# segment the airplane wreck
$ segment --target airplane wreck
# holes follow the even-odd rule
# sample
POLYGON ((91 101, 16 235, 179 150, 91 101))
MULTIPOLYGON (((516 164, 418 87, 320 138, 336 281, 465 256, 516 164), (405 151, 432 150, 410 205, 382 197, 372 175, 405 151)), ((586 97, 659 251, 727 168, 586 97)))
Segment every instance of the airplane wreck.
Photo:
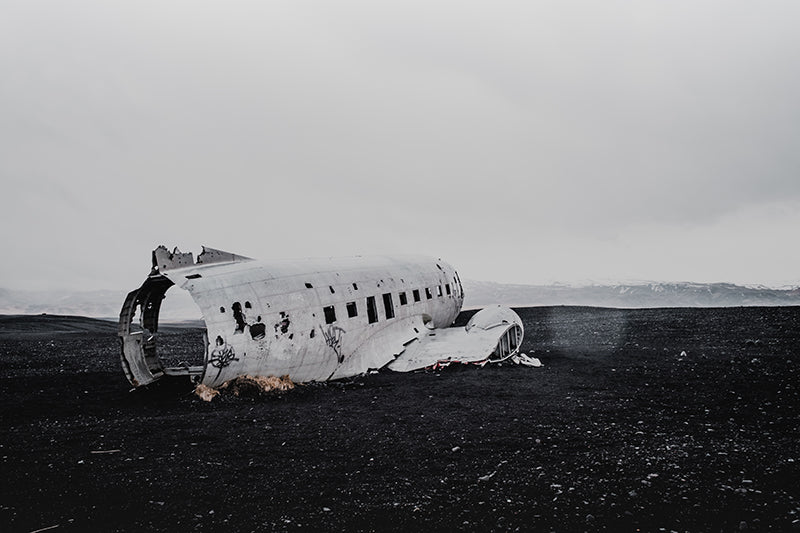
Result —
POLYGON ((118 333, 122 342, 121 364, 128 379, 134 387, 150 384, 166 376, 190 378, 194 383, 214 387, 241 376, 287 376, 294 382, 325 381, 349 377, 384 368, 405 372, 453 362, 485 364, 518 357, 524 331, 520 317, 511 309, 499 306, 479 310, 464 327, 451 327, 462 308, 464 291, 457 271, 445 261, 424 257, 358 257, 264 262, 206 247, 197 257, 161 246, 152 252, 152 270, 140 288, 129 293, 121 309, 118 333), (201 311, 206 326, 203 354, 196 354, 197 365, 166 366, 158 354, 159 311, 167 292, 174 285, 188 292, 201 311))

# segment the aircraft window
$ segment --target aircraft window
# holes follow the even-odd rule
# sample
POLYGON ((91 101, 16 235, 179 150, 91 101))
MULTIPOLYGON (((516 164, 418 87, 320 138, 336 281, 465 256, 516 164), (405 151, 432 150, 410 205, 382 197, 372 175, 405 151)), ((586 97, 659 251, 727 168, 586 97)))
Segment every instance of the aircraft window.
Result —
POLYGON ((326 324, 331 324, 335 322, 336 318, 335 307, 332 305, 323 308, 326 324))
POLYGON ((220 307, 220 313, 225 313, 225 309, 224 307, 220 307))
POLYGON ((305 287, 310 289, 314 287, 313 286, 311 283, 306 282, 305 285, 305 287))
POLYGON ((383 301, 385 310, 386 318, 389 319, 394 318, 395 315, 391 293, 384 293, 383 296, 383 301))
POLYGON ((442 297, 443 293, 441 284, 440 286, 439 284, 437 287, 437 297, 442 297))
POLYGON ((400 291, 399 296, 400 305, 405 305, 409 302, 407 302, 407 297, 405 292, 401 292, 400 291))
POLYGON ((414 302, 418 302, 421 300, 420 296, 420 292, 417 288, 412 291, 414 302))
POLYGON ((446 284, 445 285, 446 293, 448 296, 451 295, 451 288, 449 283, 448 283, 446 284))
POLYGON ((334 294, 335 292, 334 288, 331 286, 329 286, 329 287, 331 294, 334 294))
POLYGON ((350 318, 356 317, 358 314, 356 302, 348 302, 346 305, 348 316, 350 318))
POLYGON ((368 323, 374 323, 378 321, 376 304, 374 296, 370 296, 366 298, 368 318, 368 323))
POLYGON ((358 290, 358 287, 356 283, 352 283, 352 285, 354 290, 358 290))
POLYGON ((432 299, 432 294, 430 288, 427 288, 426 286, 425 290, 426 298, 428 299, 432 299))

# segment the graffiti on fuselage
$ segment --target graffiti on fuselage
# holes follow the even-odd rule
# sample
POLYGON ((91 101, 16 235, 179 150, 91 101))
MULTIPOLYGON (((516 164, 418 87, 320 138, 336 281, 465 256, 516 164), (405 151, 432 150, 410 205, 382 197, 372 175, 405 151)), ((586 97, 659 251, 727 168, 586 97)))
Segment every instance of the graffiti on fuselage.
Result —
POLYGON ((217 336, 215 343, 215 348, 211 351, 211 356, 208 363, 213 367, 218 369, 217 377, 219 377, 222 369, 230 365, 234 361, 240 360, 235 355, 235 351, 233 347, 226 343, 221 336, 217 336))
POLYGON ((344 359, 342 348, 342 340, 345 330, 338 326, 332 325, 328 325, 327 328, 320 327, 324 339, 327 346, 332 349, 336 356, 338 363, 342 363, 344 359))

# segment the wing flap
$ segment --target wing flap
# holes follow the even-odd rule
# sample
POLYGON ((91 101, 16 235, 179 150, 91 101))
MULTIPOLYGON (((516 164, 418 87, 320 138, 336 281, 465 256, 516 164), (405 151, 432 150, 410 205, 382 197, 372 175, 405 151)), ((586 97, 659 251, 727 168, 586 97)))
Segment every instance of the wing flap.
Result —
POLYGON ((437 363, 446 362, 478 362, 488 359, 492 354, 498 342, 498 336, 496 331, 482 331, 474 333, 467 332, 462 328, 449 328, 432 331, 420 337, 420 341, 409 345, 396 359, 389 364, 388 368, 395 371, 406 372, 431 366, 437 363))

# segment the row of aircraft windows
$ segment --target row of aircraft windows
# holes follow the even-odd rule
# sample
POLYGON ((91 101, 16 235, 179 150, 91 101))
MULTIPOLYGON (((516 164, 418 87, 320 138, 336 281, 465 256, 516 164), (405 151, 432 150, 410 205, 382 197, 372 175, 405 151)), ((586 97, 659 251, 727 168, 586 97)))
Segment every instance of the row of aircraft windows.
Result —
MULTIPOLYGON (((348 317, 351 318, 357 316, 357 308, 355 302, 348 302, 347 307, 348 317)), ((399 297, 400 305, 407 305, 408 301, 406 292, 400 292, 399 297)), ((235 302, 233 306, 234 315, 242 315, 241 303, 235 302)), ((420 289, 413 289, 412 294, 415 303, 421 301, 420 289)), ((387 293, 383 295, 385 305, 391 305, 391 293, 387 293)), ((432 289, 426 286, 425 291, 426 299, 432 299, 432 289)), ((442 284, 435 287, 438 298, 443 296, 442 284)), ((452 292, 450 284, 446 283, 444 287, 447 295, 450 296, 452 292)), ((252 308, 250 301, 246 301, 244 306, 247 310, 252 308)), ((313 288, 313 284, 305 282, 306 288, 313 288)), ((456 272, 456 278, 457 288, 461 285, 456 272)), ((358 290, 357 283, 352 283, 353 289, 358 290)), ((220 313, 225 313, 225 307, 220 307, 220 313)), ((329 288, 332 294, 336 292, 331 285, 329 288)), ((389 316, 387 311, 387 318, 394 318, 393 311, 391 316, 389 316)), ((326 323, 332 323, 335 319, 335 313, 332 311, 334 317, 332 321, 326 323)))
MULTIPOLYGON (((455 274, 455 279, 457 286, 457 288, 460 287, 460 280, 456 271, 455 274)), ((442 296, 442 287, 440 284, 437 288, 437 296, 442 296)), ((311 289, 313 288, 313 284, 305 281, 305 287, 311 289)), ((450 295, 451 291, 449 283, 445 285, 448 295, 450 295)), ((333 286, 329 286, 330 294, 335 294, 335 290, 333 286)), ((358 285, 353 281, 352 286, 354 290, 358 290, 358 285)), ((401 295, 401 300, 402 300, 406 299, 404 291, 399 295, 401 295)), ((430 293, 430 289, 426 288, 426 294, 430 293)), ((418 289, 413 291, 416 293, 419 293, 418 289)), ((404 280, 402 279, 399 281, 404 282, 404 280)), ((428 296, 429 300, 432 296, 428 296)), ((402 301, 401 304, 406 305, 402 301)), ((436 266, 441 269, 439 265, 436 266)), ((419 299, 414 301, 420 301, 419 299)))
MULTIPOLYGON (((452 293, 451 287, 449 283, 443 286, 439 285, 432 288, 428 287, 425 288, 425 297, 429 300, 433 298, 433 290, 436 290, 436 297, 441 297, 446 293, 449 297, 452 293)), ((370 296, 366 298, 367 314, 369 323, 374 323, 378 321, 377 309, 375 296, 370 296)), ((384 293, 382 296, 386 319, 391 319, 395 317, 394 305, 392 297, 392 293, 384 293)), ((336 310, 334 304, 323 308, 326 324, 332 324, 337 320, 336 315, 336 310)), ((353 318, 358 316, 358 310, 357 303, 354 301, 346 303, 346 309, 348 318, 353 318)), ((412 289, 412 299, 416 303, 422 300, 421 294, 419 289, 412 289)), ((401 306, 408 304, 407 292, 399 292, 399 301, 401 306)))

